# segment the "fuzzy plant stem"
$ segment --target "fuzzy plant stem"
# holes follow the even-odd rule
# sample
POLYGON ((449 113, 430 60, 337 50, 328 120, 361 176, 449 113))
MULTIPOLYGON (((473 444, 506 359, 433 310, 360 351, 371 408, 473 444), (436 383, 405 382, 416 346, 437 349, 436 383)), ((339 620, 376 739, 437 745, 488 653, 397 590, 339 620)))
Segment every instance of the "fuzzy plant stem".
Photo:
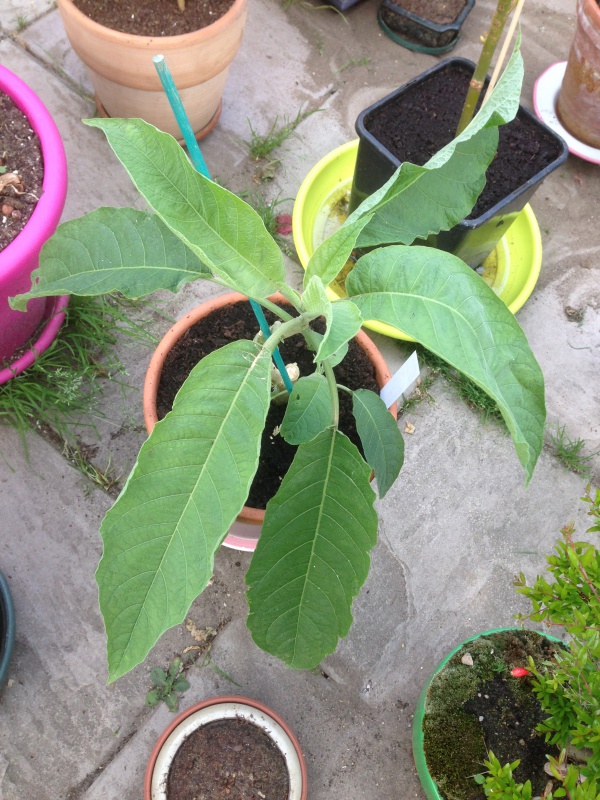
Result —
POLYGON ((488 33, 485 40, 480 57, 470 82, 468 91, 457 129, 457 136, 465 129, 472 119, 495 51, 502 34, 513 4, 513 0, 498 0, 498 4, 488 33))

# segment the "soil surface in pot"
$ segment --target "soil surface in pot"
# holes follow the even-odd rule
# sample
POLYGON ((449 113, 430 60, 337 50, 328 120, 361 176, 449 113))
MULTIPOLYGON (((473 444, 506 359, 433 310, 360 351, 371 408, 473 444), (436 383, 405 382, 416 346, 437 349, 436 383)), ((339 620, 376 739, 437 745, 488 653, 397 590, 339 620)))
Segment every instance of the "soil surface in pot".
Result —
MULTIPOLYGON (((364 127, 401 162, 407 161, 422 166, 441 148, 454 138, 472 72, 466 65, 454 64, 441 69, 367 117, 364 127)), ((486 184, 473 210, 467 219, 476 219, 524 184, 553 161, 559 154, 560 148, 550 135, 523 114, 519 114, 513 121, 500 127, 498 151, 486 174, 486 184)))
MULTIPOLYGON (((232 341, 240 339, 253 339, 259 329, 249 303, 239 302, 213 312, 190 328, 167 356, 162 372, 157 397, 157 412, 160 420, 171 410, 177 392, 195 365, 206 355, 232 341)), ((283 478, 290 467, 297 448, 288 444, 280 435, 273 433, 281 423, 285 412, 285 404, 278 405, 272 404, 268 414, 262 440, 259 465, 246 505, 264 510, 267 503, 276 493, 283 478)), ((352 340, 346 358, 334 369, 337 381, 352 390, 363 388, 379 393, 373 366, 359 345, 352 340)), ((287 338, 279 347, 285 364, 297 363, 301 374, 305 376, 314 372, 313 353, 309 351, 302 335, 287 338)), ((352 399, 346 392, 340 392, 340 428, 362 452, 352 412, 352 399)), ((312 326, 317 332, 324 332, 324 325, 317 319, 312 326)), ((272 324, 276 319, 271 312, 265 311, 268 322, 272 324)))
POLYGON ((43 175, 43 162, 40 141, 30 126, 28 119, 8 96, 0 90, 0 251, 4 249, 23 229, 34 210, 42 191, 43 175))
POLYGON ((234 0, 186 0, 184 12, 180 11, 176 0, 127 0, 127 2, 115 2, 115 0, 73 0, 75 6, 87 16, 104 27, 123 32, 143 36, 173 36, 191 32, 207 27, 218 20, 232 7, 234 0))
POLYGON ((466 6, 466 0, 392 0, 394 5, 419 17, 439 25, 447 25, 455 21, 466 6))
POLYGON ((485 800, 484 791, 473 781, 473 775, 486 771, 483 762, 490 749, 503 765, 519 759, 521 763, 513 774, 518 784, 529 779, 532 783, 532 796, 541 795, 550 777, 543 770, 549 753, 558 755, 558 751, 537 734, 536 727, 545 717, 531 686, 531 677, 514 678, 510 673, 514 667, 527 667, 529 655, 538 664, 551 658, 559 645, 534 632, 517 630, 486 635, 465 644, 434 679, 428 691, 423 726, 425 755, 429 771, 446 800, 485 800), (471 657, 473 664, 462 662, 466 655, 471 657))
POLYGON ((174 757, 167 780, 167 800, 286 800, 289 796, 289 778, 284 756, 264 730, 243 718, 232 718, 209 723, 193 731, 186 739, 174 757))

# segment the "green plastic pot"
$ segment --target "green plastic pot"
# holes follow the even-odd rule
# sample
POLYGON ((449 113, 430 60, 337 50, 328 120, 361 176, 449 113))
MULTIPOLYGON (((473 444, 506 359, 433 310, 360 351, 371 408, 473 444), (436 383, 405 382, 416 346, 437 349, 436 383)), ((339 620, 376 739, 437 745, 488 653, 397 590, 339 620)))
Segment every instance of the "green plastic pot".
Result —
POLYGON ((10 662, 13 648, 15 632, 15 620, 13 603, 8 583, 1 571, 0 573, 0 690, 5 683, 10 662))
MULTIPOLYGON (((358 139, 334 149, 314 166, 303 181, 295 200, 292 223, 294 243, 304 269, 316 247, 344 221, 345 217, 339 212, 340 202, 349 196, 358 149, 358 139)), ((532 293, 539 276, 542 262, 542 246, 540 230, 531 206, 527 204, 510 227, 493 252, 484 263, 482 276, 514 315, 519 310, 532 293)), ((410 337, 392 326, 374 321, 367 321, 364 326, 386 336, 413 341, 410 337)), ((334 280, 327 289, 331 301, 347 296, 343 288, 334 280)))
MULTIPOLYGON (((413 724, 413 753, 415 764, 420 781, 428 800, 446 800, 440 792, 436 783, 428 769, 424 751, 424 738, 422 729, 425 712, 425 706, 429 688, 433 680, 443 669, 454 655, 466 644, 487 635, 522 629, 508 627, 506 628, 494 629, 483 632, 470 637, 459 644, 444 658, 429 678, 422 690, 416 705, 413 724)), ((542 632, 535 631, 552 642, 563 643, 560 639, 542 632)))

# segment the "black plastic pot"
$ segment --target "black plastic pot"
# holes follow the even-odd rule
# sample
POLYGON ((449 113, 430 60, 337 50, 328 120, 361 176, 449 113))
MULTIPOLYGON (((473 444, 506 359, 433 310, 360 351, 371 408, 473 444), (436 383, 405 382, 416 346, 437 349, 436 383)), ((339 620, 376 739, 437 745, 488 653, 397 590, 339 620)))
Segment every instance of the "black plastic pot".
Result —
POLYGON ((415 51, 433 54, 439 54, 447 52, 453 48, 459 40, 460 28, 474 5, 475 0, 467 0, 463 9, 455 20, 447 24, 438 24, 405 10, 390 0, 383 0, 378 12, 378 20, 381 28, 392 39, 403 46, 415 51))
POLYGON ((0 690, 5 682, 12 653, 15 631, 15 622, 13 605, 10 590, 4 575, 0 571, 0 690))
POLYGON ((345 12, 362 0, 325 0, 328 4, 333 6, 340 11, 345 12))
MULTIPOLYGON (((449 231, 443 231, 418 244, 427 244, 455 254, 472 267, 477 268, 493 250, 546 176, 564 162, 568 154, 568 149, 564 141, 523 106, 519 106, 518 119, 525 122, 541 139, 549 144, 554 155, 552 161, 509 195, 477 217, 465 219, 449 231)), ((474 63, 464 58, 447 59, 409 82, 361 112, 356 123, 356 130, 359 136, 359 146, 350 202, 350 211, 354 210, 360 203, 383 185, 402 163, 389 149, 381 144, 369 130, 377 116, 398 98, 419 89, 425 80, 443 80, 443 76, 437 74, 447 69, 474 70, 474 63)))

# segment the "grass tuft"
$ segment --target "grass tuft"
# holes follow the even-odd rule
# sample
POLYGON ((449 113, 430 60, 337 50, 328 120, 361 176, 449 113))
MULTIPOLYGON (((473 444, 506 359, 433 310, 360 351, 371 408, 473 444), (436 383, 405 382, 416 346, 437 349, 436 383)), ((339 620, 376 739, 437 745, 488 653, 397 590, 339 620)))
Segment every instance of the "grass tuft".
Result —
POLYGON ((122 380, 125 370, 116 352, 116 345, 120 338, 152 347, 158 342, 147 330, 147 321, 134 322, 131 317, 131 307, 144 308, 147 304, 130 302, 118 296, 112 295, 98 298, 72 297, 66 312, 66 319, 57 337, 47 350, 25 371, 0 387, 0 423, 11 425, 17 430, 26 449, 26 433, 33 427, 57 443, 62 441, 67 457, 80 468, 81 455, 77 441, 72 431, 76 427, 94 428, 94 419, 103 416, 98 407, 106 379, 118 383, 125 389, 128 385, 122 380))
POLYGON ((589 479, 591 471, 591 462, 594 457, 600 453, 596 452, 587 454, 582 453, 586 445, 585 441, 579 438, 572 440, 566 431, 566 425, 561 426, 556 424, 556 434, 550 433, 551 444, 554 451, 554 455, 560 460, 567 469, 575 473, 583 476, 589 479))
POLYGON ((496 402, 472 381, 454 370, 445 362, 423 347, 417 347, 420 363, 428 366, 434 376, 440 375, 448 381, 456 390, 460 398, 471 408, 481 413, 484 422, 491 420, 505 427, 503 418, 496 402))
POLYGON ((293 121, 284 116, 284 123, 278 127, 278 117, 276 117, 270 129, 266 135, 260 136, 254 129, 250 120, 248 122, 251 134, 250 140, 244 140, 250 155, 253 159, 258 160, 265 158, 291 136, 303 120, 315 113, 318 109, 304 111, 299 111, 293 121))

